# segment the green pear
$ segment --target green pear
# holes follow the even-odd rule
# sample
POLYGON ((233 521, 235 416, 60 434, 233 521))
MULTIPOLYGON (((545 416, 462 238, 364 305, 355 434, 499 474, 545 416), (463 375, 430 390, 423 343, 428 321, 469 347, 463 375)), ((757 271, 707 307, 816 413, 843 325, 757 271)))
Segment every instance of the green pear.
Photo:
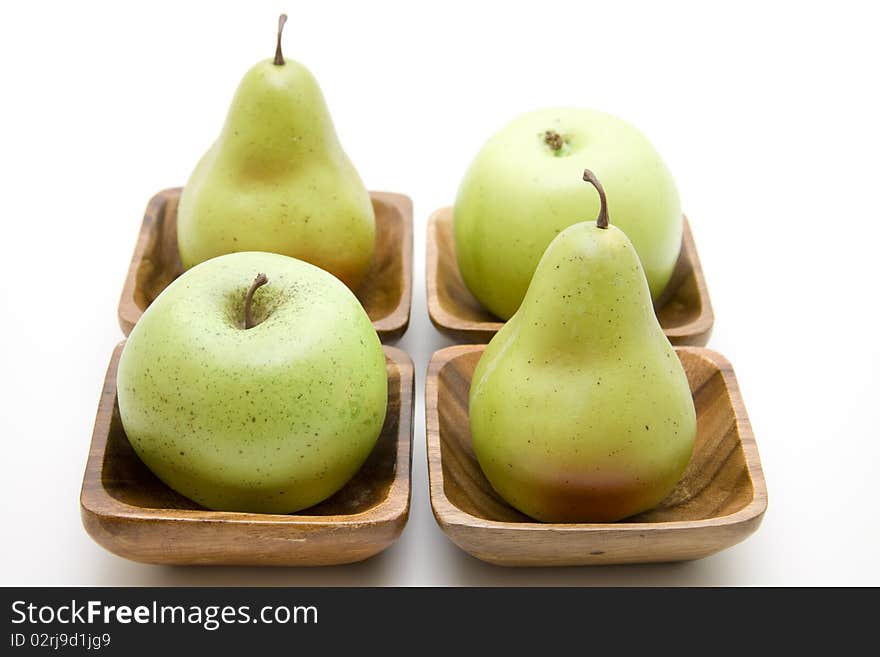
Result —
POLYGON ((310 264, 274 253, 237 253, 214 258, 187 271, 167 287, 147 309, 130 334, 120 358, 117 377, 118 404, 123 427, 132 447, 147 467, 170 487, 209 509, 287 514, 311 506, 334 494, 358 471, 378 440, 386 413, 388 385, 384 352, 374 328, 354 294, 332 275, 310 264))
POLYGON ((177 214, 178 244, 182 263, 186 269, 218 255, 241 251, 260 251, 280 253, 310 262, 330 272, 355 290, 370 266, 375 247, 375 219, 370 197, 352 163, 342 149, 318 83, 303 65, 282 57, 281 34, 285 16, 279 20, 278 43, 275 58, 259 62, 245 74, 232 101, 222 132, 198 163, 182 193, 177 214))
POLYGON ((696 434, 695 408, 682 365, 656 319, 645 274, 632 243, 622 231, 609 224, 604 190, 589 170, 583 176, 599 190, 601 212, 596 223, 586 222, 569 226, 553 240, 542 257, 519 310, 486 347, 473 376, 469 398, 473 447, 483 472, 496 491, 515 508, 537 520, 553 522, 610 522, 653 508, 671 492, 689 461, 696 434))

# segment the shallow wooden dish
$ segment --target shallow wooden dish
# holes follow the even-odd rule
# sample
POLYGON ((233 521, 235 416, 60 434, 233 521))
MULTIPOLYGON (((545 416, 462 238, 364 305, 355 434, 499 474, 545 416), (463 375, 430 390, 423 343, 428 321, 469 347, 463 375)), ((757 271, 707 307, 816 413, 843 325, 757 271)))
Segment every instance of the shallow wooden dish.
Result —
POLYGON ((306 566, 329 565, 361 561, 386 549, 401 533, 409 514, 414 365, 407 354, 397 348, 385 347, 389 386, 387 416, 379 441, 363 467, 347 485, 328 500, 296 514, 284 515, 208 511, 165 486, 144 466, 131 447, 122 427, 116 396, 116 373, 123 342, 114 350, 106 376, 81 491, 81 514, 84 527, 96 542, 117 555, 140 562, 181 565, 289 565, 306 566))
POLYGON ((427 444, 431 502, 437 522, 455 544, 479 559, 499 565, 522 566, 588 565, 678 561, 705 557, 741 541, 758 528, 768 503, 766 489, 755 440, 732 368, 719 353, 699 347, 676 347, 676 351, 683 364, 693 393, 698 417, 698 434, 693 457, 676 489, 655 509, 617 523, 587 524, 562 524, 538 523, 512 508, 496 494, 482 472, 472 450, 468 414, 468 393, 473 372, 485 346, 465 345, 438 350, 432 357, 426 381, 427 444))
MULTIPOLYGON (((412 278, 412 201, 406 195, 384 192, 370 192, 376 219, 376 255, 367 276, 356 293, 383 342, 392 342, 400 338, 407 329, 410 315, 412 278)), ((183 271, 177 247, 177 209, 181 188, 171 188, 157 193, 148 203, 118 306, 118 320, 124 335, 128 336, 134 325, 153 300, 183 271)))
MULTIPOLYGON (((504 323, 485 308, 468 290, 458 269, 453 234, 452 208, 448 207, 434 212, 429 219, 426 244, 426 277, 428 310, 432 322, 440 331, 461 342, 473 343, 488 342, 504 323)), ((714 316, 699 258, 688 222, 685 217, 680 257, 667 289, 658 301, 656 312, 665 334, 672 344, 705 345, 712 331, 714 316)))

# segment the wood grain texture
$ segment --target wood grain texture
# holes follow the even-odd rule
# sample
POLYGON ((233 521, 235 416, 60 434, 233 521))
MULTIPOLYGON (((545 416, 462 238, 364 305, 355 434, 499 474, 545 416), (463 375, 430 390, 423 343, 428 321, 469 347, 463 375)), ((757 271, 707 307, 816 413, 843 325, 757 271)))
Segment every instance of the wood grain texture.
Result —
POLYGON ((363 467, 344 488, 320 504, 292 515, 221 512, 208 511, 172 490, 156 478, 137 457, 125 435, 117 405, 116 372, 124 341, 113 351, 97 413, 91 447, 81 489, 81 514, 84 527, 96 542, 117 555, 140 562, 182 565, 287 565, 310 566, 350 563, 368 558, 387 548, 400 535, 409 515, 414 370, 411 359, 401 350, 385 346, 389 390, 386 420, 376 446, 363 467))
MULTIPOLYGON (((447 207, 434 212, 429 219, 426 243, 426 277, 428 310, 432 323, 442 332, 460 342, 471 343, 487 343, 504 323, 487 310, 468 290, 458 269, 453 234, 452 208, 447 207)), ((685 217, 681 253, 670 282, 656 305, 657 315, 667 337, 673 345, 706 345, 714 323, 714 316, 705 280, 689 224, 685 217)))
POLYGON ((723 356, 701 347, 675 347, 685 369, 696 405, 698 433, 692 459, 674 491, 655 509, 616 523, 569 524, 536 522, 509 506, 493 489, 483 474, 472 450, 468 412, 468 395, 473 371, 485 347, 481 345, 464 345, 445 348, 433 354, 426 380, 426 418, 430 496, 435 519, 454 543, 477 558, 500 565, 536 566, 587 565, 677 561, 705 557, 741 541, 758 528, 767 506, 767 493, 755 440, 731 365, 723 356))
MULTIPOLYGON (((376 254, 368 272, 356 295, 367 312, 383 343, 395 342, 407 330, 410 314, 412 279, 412 202, 407 196, 386 192, 370 192, 376 218, 376 254)), ((178 251, 176 227, 177 209, 181 188, 172 188, 157 193, 148 203, 118 306, 118 320, 124 335, 128 336, 134 325, 149 305, 183 270, 178 251)))

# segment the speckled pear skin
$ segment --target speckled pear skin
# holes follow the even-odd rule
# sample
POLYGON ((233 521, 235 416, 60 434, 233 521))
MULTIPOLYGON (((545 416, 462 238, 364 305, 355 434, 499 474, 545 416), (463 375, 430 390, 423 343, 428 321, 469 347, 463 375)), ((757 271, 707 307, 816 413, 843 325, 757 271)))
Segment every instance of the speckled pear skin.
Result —
POLYGON ((553 240, 539 263, 520 309, 487 346, 475 371, 470 390, 470 419, 473 447, 482 470, 496 491, 512 506, 535 519, 548 522, 612 522, 657 506, 672 490, 688 463, 696 435, 695 409, 684 371, 656 318, 644 272, 630 240, 614 226, 603 229, 590 222, 569 226, 553 240))
POLYGON ((311 73, 302 65, 289 59, 282 65, 275 65, 272 60, 261 61, 247 72, 235 94, 220 136, 200 160, 182 192, 177 215, 178 244, 182 263, 186 269, 215 256, 240 251, 264 251, 284 254, 310 262, 334 274, 354 290, 362 282, 375 250, 375 217, 369 194, 340 144, 319 85, 311 73))
POLYGON ((211 510, 290 513, 309 507, 334 494, 357 472, 373 448, 383 426, 387 402, 386 362, 378 336, 356 297, 339 280, 317 267, 279 254, 237 253, 209 260, 184 273, 155 299, 135 326, 122 352, 118 372, 118 404, 126 435, 141 460, 168 486, 211 510), (253 316, 258 325, 243 329, 245 293, 258 272, 266 273, 269 281, 254 294, 253 316))

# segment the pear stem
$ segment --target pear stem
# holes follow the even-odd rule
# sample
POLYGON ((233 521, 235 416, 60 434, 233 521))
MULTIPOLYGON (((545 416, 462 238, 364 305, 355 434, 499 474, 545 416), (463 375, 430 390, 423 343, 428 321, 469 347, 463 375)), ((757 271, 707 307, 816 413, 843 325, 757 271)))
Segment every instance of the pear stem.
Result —
POLYGON ((287 19, 287 15, 282 13, 279 17, 278 22, 277 41, 274 61, 274 65, 280 66, 285 64, 285 61, 283 57, 281 42, 283 29, 287 19))
POLYGON ((596 222, 597 227, 603 229, 607 229, 609 224, 606 195, 603 187, 593 172, 588 169, 584 169, 583 180, 592 184, 596 189, 600 198, 600 210, 596 222))
POLYGON ((544 136, 544 141, 553 151, 557 152, 561 150, 564 144, 564 140, 563 137, 553 130, 546 130, 544 136))
POLYGON ((263 273, 258 273, 250 287, 246 295, 244 312, 245 318, 244 328, 247 329, 253 328, 256 324, 253 320, 252 313, 252 303, 254 294, 258 288, 268 283, 268 277, 263 273))

